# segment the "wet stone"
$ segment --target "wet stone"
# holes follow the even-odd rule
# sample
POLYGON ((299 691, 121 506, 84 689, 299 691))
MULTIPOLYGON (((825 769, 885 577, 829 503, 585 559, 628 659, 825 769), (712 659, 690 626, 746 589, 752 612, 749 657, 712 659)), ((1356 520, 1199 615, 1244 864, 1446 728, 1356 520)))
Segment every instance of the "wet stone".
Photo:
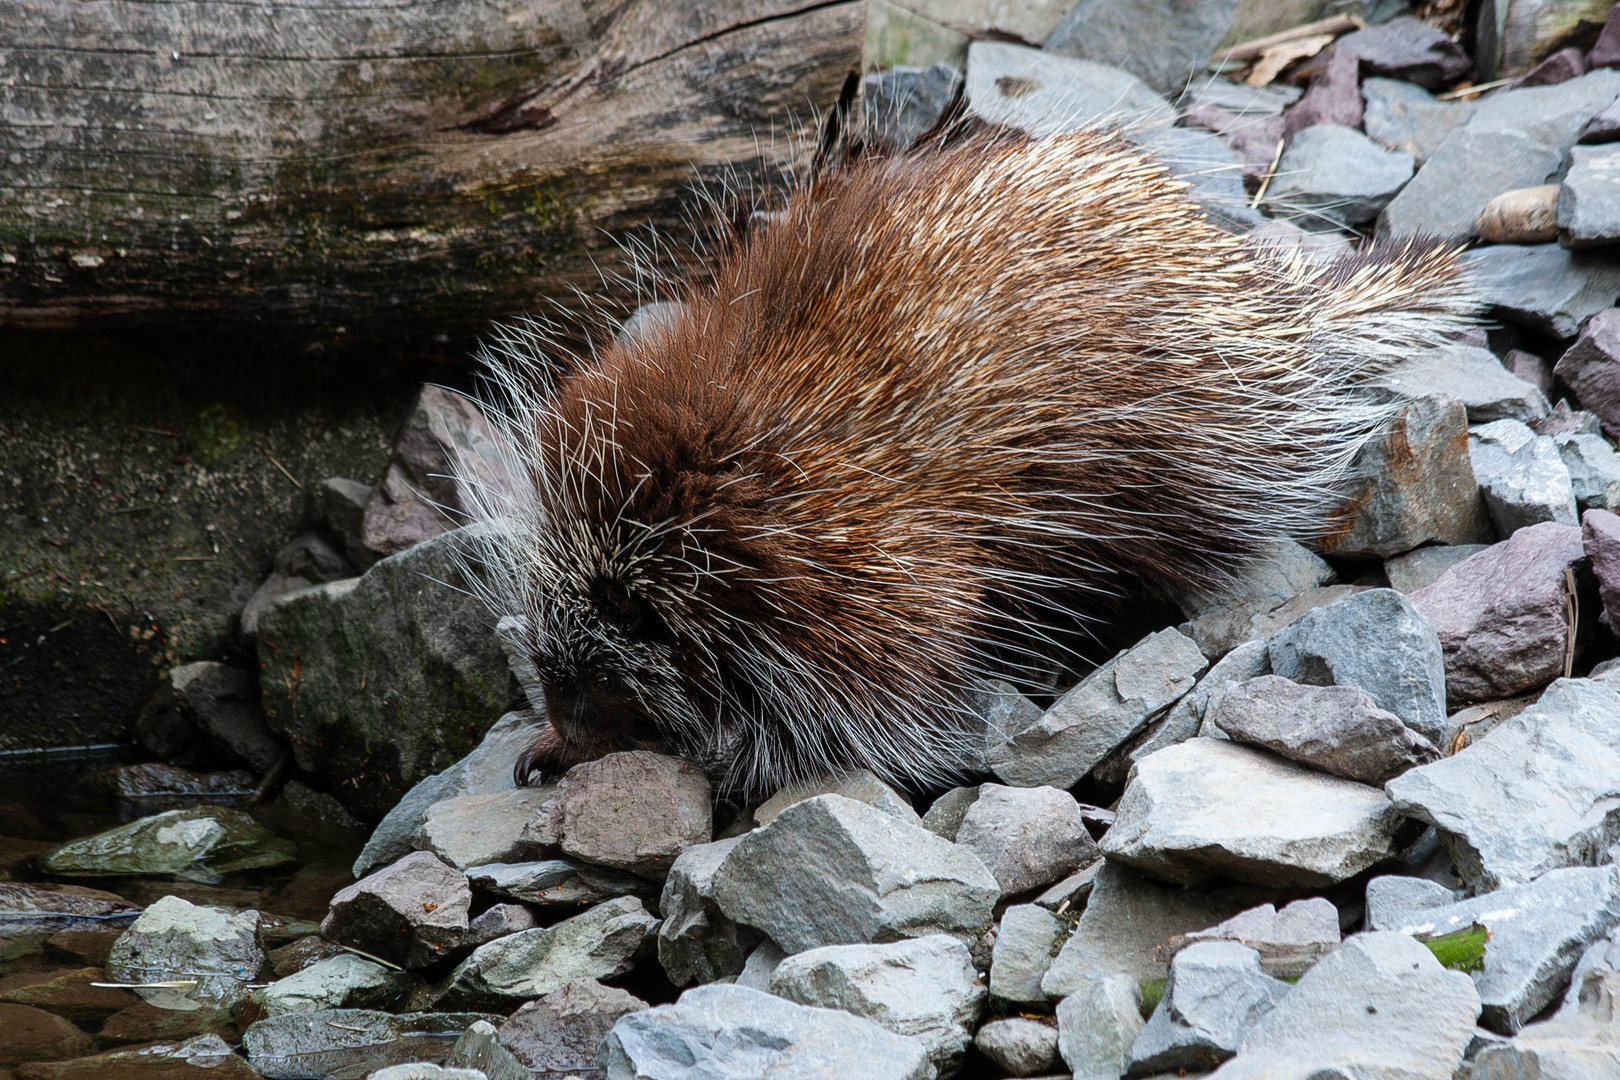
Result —
POLYGON ((259 774, 267 773, 289 749, 269 731, 260 702, 257 674, 217 662, 200 661, 171 668, 169 678, 179 708, 215 745, 259 774))
POLYGON ((336 893, 322 928, 323 935, 337 943, 348 945, 407 968, 424 967, 448 955, 448 951, 460 944, 468 929, 471 892, 464 874, 448 866, 429 852, 416 852, 336 893))
POLYGON ((41 868, 55 876, 173 875, 189 881, 217 881, 225 874, 280 865, 294 860, 294 845, 271 834, 245 813, 230 808, 201 806, 156 814, 94 836, 66 843, 40 859, 41 868))
POLYGON ((1058 1049, 1058 1031, 1054 1026, 1022 1017, 1013 1017, 989 1022, 980 1027, 974 1038, 974 1046, 996 1066, 1017 1077, 1026 1077, 1051 1072, 1060 1060, 1058 1049))
POLYGON ((500 1043, 495 1026, 488 1021, 478 1020, 465 1030, 453 1046, 446 1060, 446 1067, 474 1070, 488 1080, 531 1080, 529 1070, 509 1049, 500 1043))
POLYGON ((545 1075, 596 1068, 598 1047, 619 1018, 647 1009, 647 1003, 622 989, 606 987, 591 978, 578 978, 515 1011, 498 1029, 499 1042, 525 1067, 545 1075))
POLYGON ((1254 951, 1265 974, 1281 978, 1297 978, 1323 957, 1340 946, 1339 913, 1332 903, 1324 898, 1316 897, 1291 902, 1279 910, 1269 903, 1250 909, 1207 929, 1174 936, 1166 947, 1173 952, 1201 942, 1234 942, 1254 951))
POLYGON ((483 891, 525 902, 542 909, 588 906, 621 896, 634 896, 649 902, 658 896, 658 886, 654 883, 626 872, 593 866, 569 858, 517 863, 499 863, 470 867, 467 872, 470 883, 483 891))
POLYGON ((79 925, 76 920, 95 919, 134 918, 141 910, 139 906, 113 893, 84 887, 54 883, 0 881, 0 916, 8 935, 49 931, 79 925))
POLYGON ((954 841, 976 854, 996 879, 1003 896, 1016 896, 1047 885, 1102 857, 1082 820, 1079 805, 1070 793, 1046 786, 1018 788, 986 783, 979 788, 979 797, 967 808, 954 841))
POLYGON ((259 1076, 218 1034, 206 1034, 179 1042, 152 1043, 113 1050, 87 1057, 58 1062, 33 1062, 17 1067, 18 1080, 103 1080, 112 1076, 122 1080, 256 1080, 259 1076))
POLYGON ((992 953, 989 984, 990 993, 1003 1001, 1030 1004, 1045 1003, 1048 997, 1042 989, 1042 981, 1071 929, 1070 924, 1040 905, 1027 904, 1008 907, 1000 922, 992 953))
POLYGON ((96 1022, 136 1004, 141 1000, 133 991, 96 985, 108 981, 108 973, 100 968, 60 969, 53 968, 18 973, 0 978, 0 1003, 27 1005, 44 1009, 83 1025, 92 1026, 96 1022))
POLYGON ((500 1018, 477 1013, 416 1013, 394 1014, 370 1010, 336 1009, 285 1014, 257 1021, 244 1030, 241 1045, 254 1069, 269 1080, 305 1080, 337 1074, 361 1077, 396 1064, 444 1062, 462 1033, 476 1021, 496 1021, 500 1018))
POLYGON ((565 776, 548 808, 539 810, 526 837, 560 845, 565 853, 588 862, 662 881, 675 857, 689 846, 710 841, 712 832, 710 785, 704 773, 689 761, 643 751, 614 753, 573 767, 565 776))
POLYGON ((918 826, 907 825, 871 807, 837 795, 823 795, 789 806, 771 824, 744 836, 716 870, 714 897, 722 912, 734 921, 760 929, 790 953, 824 945, 878 942, 945 932, 966 941, 977 939, 990 922, 991 908, 1001 893, 994 878, 973 853, 918 826))
POLYGON ((687 990, 676 1003, 634 1013, 620 1019, 607 1036, 601 1054, 604 1080, 677 1080, 697 1076, 719 1080, 754 1080, 762 1076, 840 1077, 844 1080, 927 1080, 937 1074, 920 1041, 895 1034, 870 1021, 839 1010, 803 1006, 770 994, 739 986, 711 985, 687 990))
POLYGON ((1164 995, 1133 1043, 1129 1057, 1129 1069, 1135 1073, 1202 1069, 1235 1055, 1244 1034, 1288 992, 1288 985, 1262 972, 1257 952, 1235 942, 1197 942, 1183 949, 1173 958, 1164 995))
POLYGON ((740 975, 749 953, 759 940, 760 934, 725 917, 714 897, 714 884, 718 868, 742 837, 689 847, 676 858, 665 881, 658 907, 663 918, 657 944, 659 960, 671 982, 676 986, 712 982, 722 977, 740 975))
POLYGON ((288 944, 269 951, 268 958, 276 978, 284 978, 307 967, 343 953, 342 947, 330 942, 316 934, 299 938, 288 944))
POLYGON ((366 1080, 487 1080, 485 1074, 478 1070, 465 1068, 452 1067, 429 1062, 406 1062, 377 1070, 369 1074, 366 1080))
POLYGON ((625 973, 652 948, 659 921, 645 910, 639 899, 625 897, 608 901, 552 926, 529 930, 498 939, 476 949, 450 976, 438 1001, 441 1006, 508 1008, 514 1003, 543 996, 578 978, 612 978, 625 973))
POLYGON ((114 782, 120 817, 139 818, 170 810, 206 806, 244 807, 254 795, 256 783, 251 774, 243 770, 217 771, 203 774, 159 763, 144 763, 117 767, 114 782))
POLYGON ((411 987, 413 979, 405 973, 392 970, 352 954, 344 953, 305 968, 253 993, 253 999, 268 1017, 288 1012, 313 1011, 336 1008, 366 1008, 400 994, 411 987))
POLYGON ((135 991, 152 1004, 171 1009, 229 1008, 249 995, 248 984, 254 982, 266 959, 260 936, 258 911, 232 912, 192 905, 179 897, 167 896, 148 907, 120 937, 109 953, 106 971, 111 981, 144 984, 196 979, 195 987, 139 989, 135 991))
POLYGON ((967 946, 955 938, 937 935, 886 944, 827 946, 786 957, 771 976, 771 993, 803 1005, 839 1009, 871 1021, 891 1032, 917 1040, 943 1075, 958 1069, 972 1040, 972 1030, 985 1004, 986 990, 977 980, 967 946))
POLYGON ((16 1065, 28 1061, 51 1061, 72 1058, 88 1053, 91 1047, 91 1038, 67 1020, 40 1009, 14 1004, 0 1004, 0 1030, 6 1034, 0 1041, 0 1066, 16 1065))

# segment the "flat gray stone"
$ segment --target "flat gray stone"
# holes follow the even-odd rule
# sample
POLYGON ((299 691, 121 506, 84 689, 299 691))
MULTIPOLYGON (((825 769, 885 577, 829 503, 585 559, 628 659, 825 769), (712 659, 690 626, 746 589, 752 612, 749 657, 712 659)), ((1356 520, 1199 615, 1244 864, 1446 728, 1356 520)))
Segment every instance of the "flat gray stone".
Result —
POLYGON ((1480 100, 1466 123, 1456 126, 1432 154, 1419 173, 1388 206, 1378 221, 1379 237, 1431 234, 1446 240, 1460 241, 1471 237, 1478 214, 1494 196, 1513 189, 1538 186, 1556 180, 1564 158, 1586 122, 1620 96, 1620 72, 1596 71, 1558 85, 1502 91, 1480 100))
POLYGON ((986 122, 1007 126, 1037 137, 1087 128, 1102 123, 1128 125, 1138 129, 1170 126, 1175 114, 1166 100, 1133 75, 1115 66, 1062 56, 1027 47, 991 41, 974 41, 969 48, 964 95, 968 113, 986 122))
POLYGON ((1054 1026, 1022 1017, 1012 1017, 990 1021, 980 1027, 974 1038, 974 1046, 996 1066, 1013 1076, 1024 1077, 1049 1072, 1060 1062, 1058 1029, 1054 1026))
POLYGON ((1506 418, 1529 422, 1548 415, 1551 407, 1546 397, 1539 388, 1509 372, 1489 349, 1466 345, 1454 344, 1429 348, 1401 363, 1380 379, 1380 384, 1401 397, 1412 399, 1433 395, 1444 395, 1462 403, 1466 409, 1468 424, 1480 424, 1506 418))
POLYGON ((1115 65, 1132 73, 1159 93, 1175 99, 1191 81, 1197 83, 1214 50, 1230 29, 1235 0, 1189 3, 1184 0, 1083 0, 1067 14, 1047 38, 1044 46, 1047 52, 1115 65))
POLYGON ((321 924, 323 937, 354 948, 407 968, 425 967, 449 955, 449 951, 460 944, 468 930, 471 893, 466 876, 427 852, 414 852, 338 892, 332 900, 329 912, 321 924))
POLYGON ((676 1003, 634 1013, 619 1019, 605 1039, 600 1056, 604 1080, 752 1080, 768 1075, 775 1080, 818 1080, 837 1076, 849 1080, 931 1080, 937 1074, 920 1041, 893 1034, 871 1021, 837 1010, 799 1005, 776 996, 738 986, 716 984, 687 990, 676 1003))
POLYGON ((1570 474, 1572 488, 1578 507, 1583 510, 1595 508, 1612 511, 1620 507, 1620 458, 1609 443, 1599 435, 1586 433, 1566 433, 1552 436, 1557 447, 1560 457, 1570 474))
POLYGON ((1532 429, 1516 420, 1499 420, 1471 430, 1469 440, 1471 462, 1493 524, 1498 534, 1506 539, 1518 530, 1546 521, 1575 526, 1578 522, 1576 501, 1571 476, 1552 437, 1536 435, 1532 429))
POLYGON ((1558 200, 1559 243, 1568 248, 1604 247, 1620 241, 1620 149, 1612 146, 1576 146, 1571 149, 1569 170, 1563 181, 1558 200))
POLYGON ((1408 595, 1432 583, 1453 566, 1486 549, 1490 544, 1438 545, 1423 547, 1385 560, 1384 571, 1394 589, 1408 595))
POLYGON ((1070 793, 1046 786, 1017 788, 987 783, 980 787, 978 799, 967 808, 954 841, 974 853, 997 880, 1003 896, 1016 896, 1048 885, 1102 857, 1082 820, 1080 806, 1070 793))
POLYGON ((1324 898, 1316 897, 1291 902, 1279 910, 1269 903, 1245 911, 1209 928, 1175 936, 1166 947, 1174 952, 1202 942, 1233 942, 1255 952, 1262 972, 1280 978, 1297 978, 1340 944, 1340 917, 1333 903, 1324 898))
MULTIPOLYGON (((1492 540, 1490 521, 1468 456, 1467 427, 1469 415, 1463 403, 1447 395, 1419 396, 1402 407, 1380 434, 1363 445, 1352 468, 1354 479, 1344 498, 1332 512, 1321 546, 1325 553, 1348 558, 1395 555, 1429 543, 1452 544, 1492 540)), ((1396 379, 1422 356, 1396 369, 1389 378, 1396 379)), ((1490 363, 1509 380, 1516 381, 1490 357, 1490 363)), ((1523 383, 1520 387, 1540 396, 1540 391, 1523 383)))
POLYGON ((1364 129, 1369 137, 1384 146, 1411 154, 1420 166, 1429 159, 1455 127, 1468 121, 1474 112, 1474 101, 1440 102, 1428 90, 1407 81, 1375 77, 1362 79, 1361 89, 1364 102, 1364 129))
POLYGON ((1233 150, 1220 138, 1204 130, 1180 126, 1153 129, 1136 134, 1136 141, 1169 169, 1174 177, 1188 184, 1185 195, 1203 208, 1216 225, 1230 232, 1243 232, 1267 220, 1250 206, 1243 179, 1243 168, 1233 150))
POLYGON ((390 810, 415 783, 464 757, 502 714, 508 699, 509 667, 480 600, 464 593, 458 561, 482 533, 482 526, 441 534, 374 565, 367 573, 288 596, 265 613, 259 623, 260 648, 262 702, 270 729, 290 739, 299 768, 324 776, 341 802, 362 819, 375 820, 390 810))
POLYGON ((1229 896, 1166 886, 1153 881, 1128 866, 1112 861, 1103 863, 1086 906, 1075 929, 1041 982, 1048 1000, 1062 998, 1087 990, 1113 974, 1125 974, 1134 982, 1168 977, 1168 957, 1160 958, 1158 950, 1176 936, 1207 928, 1237 913, 1242 904, 1229 896))
POLYGON ((1436 826, 1463 879, 1476 890, 1490 890, 1531 880, 1551 869, 1595 863, 1620 830, 1620 693, 1594 680, 1559 679, 1546 690, 1536 704, 1500 724, 1470 746, 1443 760, 1411 770, 1385 784, 1400 811, 1436 826))
POLYGON ((1409 600, 1393 589, 1373 589, 1308 612, 1271 636, 1267 647, 1271 673, 1305 685, 1357 686, 1367 692, 1378 707, 1396 715, 1409 727, 1434 743, 1446 737, 1445 670, 1439 638, 1409 600))
POLYGON ((626 972, 652 948, 658 922, 635 898, 622 897, 601 904, 553 926, 520 932, 480 946, 450 974, 438 1001, 458 1008, 463 1004, 504 1008, 551 993, 577 978, 613 978, 626 972))
POLYGON ((312 1011, 335 1008, 364 1008, 379 1004, 410 988, 413 978, 350 953, 344 953, 316 963, 253 993, 253 1000, 267 1017, 289 1012, 312 1011))
POLYGON ((1214 593, 1184 593, 1176 599, 1191 622, 1191 637, 1205 656, 1221 656, 1254 636, 1251 621, 1315 586, 1328 585, 1336 580, 1336 574, 1325 561, 1305 547, 1291 541, 1282 541, 1266 546, 1261 553, 1247 562, 1228 586, 1214 593))
POLYGON ((1367 884, 1365 925, 1368 930, 1396 930, 1418 923, 1420 914, 1426 910, 1453 904, 1460 898, 1457 891, 1437 882, 1421 877, 1386 875, 1373 878, 1367 884))
POLYGON ((1258 640, 1242 644, 1213 665, 1192 691, 1172 706, 1165 723, 1178 722, 1184 715, 1194 726, 1197 736, 1224 740, 1228 738, 1224 731, 1209 721, 1210 706, 1225 692, 1247 680, 1271 673, 1266 641, 1258 640))
POLYGON ((1244 1034, 1288 992, 1289 985, 1262 972, 1256 951, 1234 942, 1199 942, 1180 950, 1171 962, 1169 979, 1163 997, 1137 1036, 1129 1054, 1129 1069, 1134 1073, 1200 1070, 1231 1057, 1238 1049, 1244 1034))
POLYGON ((823 776, 790 785, 777 792, 754 809, 754 821, 757 826, 768 825, 787 806, 821 794, 835 794, 861 802, 889 814, 902 822, 913 825, 922 823, 908 799, 883 782, 868 770, 858 769, 834 776, 823 776))
POLYGON ((1048 999, 1042 988, 1042 981, 1071 930, 1070 923, 1043 907, 1033 904, 1009 906, 1002 917, 995 940, 990 967, 989 990, 997 999, 1024 1004, 1044 1004, 1048 999))
POLYGON ((1099 861, 1055 884, 1035 897, 1032 903, 1058 915, 1083 909, 1105 861, 1099 861))
POLYGON ((106 964, 108 980, 142 985, 185 978, 198 980, 193 987, 138 989, 135 993, 159 1008, 177 1011, 232 1008, 247 997, 265 959, 257 910, 231 911, 191 904, 178 896, 168 895, 148 906, 113 943, 106 964))
POLYGON ((1275 179, 1268 189, 1263 205, 1274 216, 1303 219, 1356 228, 1372 222, 1413 176, 1415 164, 1412 154, 1383 148, 1362 133, 1339 124, 1323 123, 1304 128, 1295 135, 1279 162, 1275 179))
POLYGON ((705 983, 740 974, 751 950, 759 943, 759 932, 738 925, 723 914, 714 898, 714 881, 720 865, 742 837, 689 847, 676 858, 664 883, 659 908, 663 918, 658 937, 658 958, 671 982, 677 987, 696 982, 705 983))
POLYGON ((1056 1012, 1058 1023, 1060 1053, 1077 1080, 1100 1080, 1119 1077, 1125 1070, 1133 1043, 1142 1029, 1143 1020, 1140 1014, 1141 992, 1137 982, 1127 975, 1111 975, 1059 1002, 1056 1012))
POLYGON ((1544 686, 1565 671, 1569 634, 1565 609, 1566 571, 1584 571, 1586 556, 1579 527, 1546 522, 1520 529, 1504 541, 1455 566, 1430 585, 1411 594, 1410 600, 1436 630, 1444 656, 1448 701, 1459 704, 1505 698, 1544 686))
POLYGON ((824 945, 882 942, 943 932, 971 943, 989 926, 992 907, 1000 893, 994 878, 975 855, 921 827, 905 824, 873 808, 838 795, 820 795, 788 807, 769 825, 745 835, 720 864, 713 884, 714 898, 723 914, 739 923, 758 928, 791 954, 824 945))
POLYGON ((1620 264, 1602 252, 1573 252, 1554 244, 1522 245, 1496 244, 1465 252, 1462 261, 1495 316, 1557 338, 1573 337, 1588 318, 1613 306, 1620 293, 1620 264))
POLYGON ((1614 1038, 1614 1021, 1620 1002, 1620 930, 1589 947, 1575 968, 1564 1003, 1551 1019, 1525 1026, 1514 1038, 1483 1047, 1475 1057, 1475 1076, 1483 1080, 1531 1078, 1535 1080, 1603 1080, 1620 1075, 1620 1041, 1614 1038))
POLYGON ((1489 933, 1482 970, 1471 974, 1483 1006, 1482 1024, 1502 1034, 1514 1034, 1565 990, 1574 966, 1586 948, 1620 924, 1620 873, 1613 864, 1595 867, 1571 867, 1550 871, 1530 883, 1505 887, 1477 897, 1407 913, 1401 925, 1390 928, 1409 934, 1431 938, 1482 924, 1489 933))
POLYGON ((1219 875, 1273 887, 1316 887, 1341 882, 1388 856, 1400 816, 1380 789, 1308 770, 1261 751, 1223 741, 1196 739, 1166 749, 1138 763, 1118 807, 1118 818, 1100 845, 1106 856, 1130 863, 1155 877, 1192 884, 1219 875))
POLYGON ((1129 650, 1103 664, 1056 701, 1036 723, 1013 734, 1009 740, 990 747, 987 757, 994 775, 1012 786, 1069 788, 1119 746, 1147 725, 1150 719, 1192 688, 1208 663, 1192 641, 1171 628, 1150 635, 1129 650))
POLYGON ((918 1040, 942 1076, 958 1070, 971 1043, 973 1028, 984 1008, 987 990, 978 983, 967 946, 953 937, 934 935, 888 944, 826 946, 787 957, 771 975, 770 993, 802 1005, 839 1009, 871 1021, 896 1034, 918 1040))
POLYGON ((1397 716, 1376 707, 1368 693, 1355 687, 1306 687, 1276 676, 1263 676, 1241 684, 1222 695, 1210 719, 1235 741, 1263 747, 1288 759, 1341 777, 1375 785, 1411 767, 1440 757, 1439 751, 1431 742, 1405 726, 1397 716))
POLYGON ((1217 1069, 1211 1080, 1305 1080, 1342 1076, 1375 1080, 1450 1080, 1469 1043, 1480 1008, 1478 995, 1468 976, 1444 969, 1426 947, 1402 933, 1374 932, 1354 935, 1305 974, 1294 988, 1248 1030, 1238 1055, 1217 1069))
POLYGON ((583 1072, 597 1068, 597 1050, 608 1033, 620 1018, 647 1009, 649 1004, 623 989, 607 987, 590 978, 578 978, 519 1008, 497 1029, 501 1044, 525 1067, 546 1076, 562 1075, 577 1069, 583 1072))
POLYGON ((659 885, 626 872, 593 866, 569 858, 518 863, 499 863, 470 867, 467 872, 468 880, 480 890, 522 901, 540 908, 584 907, 622 896, 634 896, 650 902, 659 895, 659 885))
POLYGON ((461 870, 477 865, 517 861, 528 846, 521 839, 525 826, 531 817, 556 794, 552 786, 511 789, 474 795, 464 795, 440 799, 428 807, 424 814, 417 841, 419 847, 436 855, 447 864, 461 870))

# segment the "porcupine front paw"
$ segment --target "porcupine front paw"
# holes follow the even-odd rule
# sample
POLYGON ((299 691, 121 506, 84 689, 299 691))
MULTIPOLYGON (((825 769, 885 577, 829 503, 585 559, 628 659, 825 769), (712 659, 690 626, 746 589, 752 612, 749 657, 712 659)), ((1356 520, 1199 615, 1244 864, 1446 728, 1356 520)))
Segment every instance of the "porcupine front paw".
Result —
POLYGON ((547 723, 538 738, 518 756, 513 769, 514 782, 518 787, 535 786, 544 783, 546 776, 562 774, 573 763, 567 760, 566 746, 554 727, 547 723))

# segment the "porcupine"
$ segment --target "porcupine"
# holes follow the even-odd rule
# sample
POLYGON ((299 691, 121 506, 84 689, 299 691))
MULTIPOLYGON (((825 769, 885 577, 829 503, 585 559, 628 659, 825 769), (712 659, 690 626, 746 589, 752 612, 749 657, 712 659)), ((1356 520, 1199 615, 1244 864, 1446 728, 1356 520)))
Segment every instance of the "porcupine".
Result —
POLYGON ((510 327, 483 355, 502 399, 491 412, 517 492, 478 492, 471 516, 488 522, 483 592, 532 664, 548 725, 516 766, 520 784, 619 749, 658 749, 702 763, 723 790, 757 797, 814 772, 862 767, 912 790, 953 781, 984 738, 972 704, 973 682, 1048 649, 1060 622, 1111 617, 1114 601, 1147 584, 1166 591, 1213 589, 1264 542, 1319 533, 1348 462, 1389 413, 1369 389, 1395 360, 1465 328, 1476 309, 1452 248, 1423 240, 1370 246, 1326 266, 1227 234, 1204 216, 1169 169, 1116 130, 1089 130, 1039 139, 985 134, 850 161, 815 175, 680 291, 676 316, 580 357, 560 375, 542 329, 510 327))

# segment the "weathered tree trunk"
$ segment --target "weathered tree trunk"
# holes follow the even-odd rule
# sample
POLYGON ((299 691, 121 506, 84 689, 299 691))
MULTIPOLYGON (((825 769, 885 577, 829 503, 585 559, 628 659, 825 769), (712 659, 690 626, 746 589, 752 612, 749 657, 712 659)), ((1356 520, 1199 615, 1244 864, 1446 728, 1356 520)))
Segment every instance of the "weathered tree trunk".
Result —
POLYGON ((644 225, 679 228, 685 187, 726 163, 767 174, 790 158, 790 126, 829 104, 860 56, 863 3, 796 0, 247 0, 223 4, 206 0, 11 0, 0 12, 0 328, 241 328, 255 323, 315 342, 455 336, 578 287, 600 290, 599 271, 623 263, 616 241, 644 225))

